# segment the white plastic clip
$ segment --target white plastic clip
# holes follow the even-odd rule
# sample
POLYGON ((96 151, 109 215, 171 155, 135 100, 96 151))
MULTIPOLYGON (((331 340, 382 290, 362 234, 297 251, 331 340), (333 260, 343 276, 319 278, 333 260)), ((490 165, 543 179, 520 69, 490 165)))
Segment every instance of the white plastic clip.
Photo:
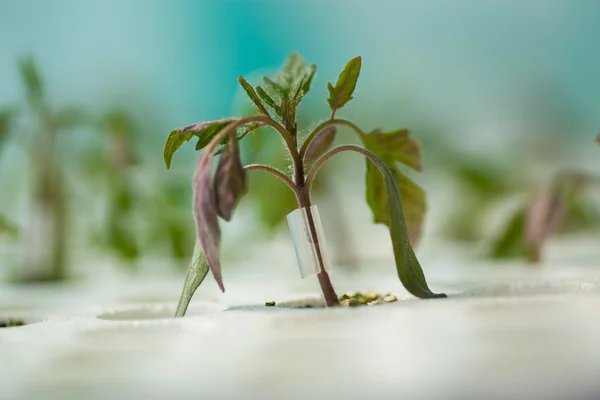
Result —
MULTIPOLYGON (((312 277, 321 272, 318 256, 314 245, 308 220, 306 208, 299 208, 287 215, 287 219, 296 253, 298 265, 302 279, 312 277)), ((331 264, 327 255, 325 237, 323 231, 320 216, 317 207, 314 205, 310 208, 313 219, 322 259, 324 267, 327 272, 331 272, 331 264)))

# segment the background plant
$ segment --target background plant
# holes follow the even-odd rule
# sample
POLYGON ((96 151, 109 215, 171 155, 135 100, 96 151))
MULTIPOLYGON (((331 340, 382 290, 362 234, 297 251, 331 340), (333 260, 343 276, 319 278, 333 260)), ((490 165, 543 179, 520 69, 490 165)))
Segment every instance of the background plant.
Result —
POLYGON ((85 124, 86 120, 85 114, 79 107, 66 107, 54 109, 46 99, 41 77, 32 58, 24 58, 19 63, 19 70, 26 94, 26 104, 22 107, 9 107, 0 112, 0 145, 7 140, 13 139, 23 146, 30 164, 32 190, 31 209, 31 217, 27 234, 22 236, 26 243, 26 253, 23 267, 20 271, 18 280, 29 281, 62 280, 67 276, 67 263, 69 213, 67 195, 67 185, 61 162, 61 150, 60 137, 61 133, 76 129, 85 124))

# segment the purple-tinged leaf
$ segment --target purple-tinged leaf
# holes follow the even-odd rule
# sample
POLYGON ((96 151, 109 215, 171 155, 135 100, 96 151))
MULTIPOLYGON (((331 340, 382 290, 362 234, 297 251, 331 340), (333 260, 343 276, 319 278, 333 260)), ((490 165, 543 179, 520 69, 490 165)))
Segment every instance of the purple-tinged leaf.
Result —
POLYGON ((247 193, 246 177, 246 173, 241 162, 238 143, 233 135, 227 148, 220 158, 214 178, 214 191, 217 210, 218 215, 226 221, 230 221, 234 210, 241 198, 247 193))
POLYGON ((330 126, 325 129, 314 138, 309 145, 307 149, 304 157, 306 162, 313 162, 326 152, 330 147, 334 140, 337 130, 336 126, 330 126))
POLYGON ((535 195, 528 208, 525 221, 525 239, 526 245, 530 251, 530 259, 535 262, 539 261, 542 247, 549 237, 557 232, 561 226, 571 208, 575 198, 582 187, 589 182, 589 177, 583 173, 564 172, 558 174, 550 188, 539 192, 535 195))
POLYGON ((223 293, 224 289, 221 273, 219 256, 221 233, 218 220, 217 208, 213 188, 211 175, 212 169, 211 167, 214 156, 212 152, 203 152, 200 156, 197 163, 193 186, 194 192, 194 216, 196 224, 197 235, 203 249, 209 266, 214 278, 223 293))

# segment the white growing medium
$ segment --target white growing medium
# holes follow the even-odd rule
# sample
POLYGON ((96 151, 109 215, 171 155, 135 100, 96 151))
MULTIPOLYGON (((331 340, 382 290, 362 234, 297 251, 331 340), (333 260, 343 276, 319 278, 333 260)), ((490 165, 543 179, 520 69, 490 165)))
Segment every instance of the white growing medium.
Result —
POLYGON ((227 267, 228 292, 221 294, 210 279, 200 288, 190 306, 188 318, 172 319, 183 276, 166 279, 114 279, 109 285, 78 282, 54 291, 44 287, 25 289, 8 286, 0 288, 0 317, 19 317, 34 323, 21 327, 0 329, 0 398, 17 399, 112 398, 116 399, 157 398, 304 399, 308 398, 513 399, 600 399, 600 383, 596 374, 600 369, 600 269, 593 258, 582 259, 563 250, 541 268, 526 268, 521 264, 501 265, 445 260, 427 264, 426 272, 433 289, 449 293, 449 299, 417 300, 405 292, 397 278, 392 258, 380 267, 371 264, 348 275, 339 269, 333 279, 339 294, 355 290, 389 292, 397 295, 400 301, 381 306, 335 309, 293 309, 263 306, 265 301, 283 301, 320 296, 316 279, 296 280, 283 265, 265 265, 261 259, 244 261, 243 268, 227 267), (226 308, 247 304, 255 307, 226 308))

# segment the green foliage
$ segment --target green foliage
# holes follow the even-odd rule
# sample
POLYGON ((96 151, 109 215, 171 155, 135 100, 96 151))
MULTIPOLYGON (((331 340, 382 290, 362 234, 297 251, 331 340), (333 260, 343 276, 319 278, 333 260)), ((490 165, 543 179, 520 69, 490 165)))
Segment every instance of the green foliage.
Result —
POLYGON ((383 159, 400 162, 417 171, 422 171, 421 158, 421 149, 418 142, 409 136, 409 131, 405 129, 400 130, 388 133, 381 133, 377 131, 371 133, 367 135, 362 135, 362 140, 365 147, 383 159))
POLYGON ((368 160, 373 163, 379 171, 384 176, 385 193, 381 193, 385 198, 387 220, 393 247, 398 275, 405 288, 412 294, 421 298, 430 298, 447 297, 443 294, 435 294, 428 287, 424 274, 411 246, 403 213, 402 200, 396 173, 382 161, 375 157, 373 157, 368 160))
POLYGON ((333 114, 342 107, 349 101, 353 99, 352 95, 355 89, 357 81, 359 77, 361 68, 361 57, 356 57, 349 61, 341 73, 335 86, 333 86, 329 81, 328 86, 329 95, 328 102, 333 113, 333 114))
MULTIPOLYGON (((240 84, 254 104, 256 105, 258 112, 268 117, 271 116, 267 110, 263 104, 262 105, 261 99, 256 93, 254 89, 244 78, 240 76, 238 80, 240 84)), ((276 107, 273 100, 259 87, 259 88, 263 94, 262 97, 267 99, 267 103, 272 107, 276 107)))
MULTIPOLYGON (((425 214, 427 210, 427 205, 424 191, 398 169, 396 162, 402 163, 417 171, 421 171, 421 154, 420 147, 416 141, 409 136, 408 130, 401 130, 389 133, 383 133, 375 132, 361 136, 364 146, 386 164, 400 189, 404 210, 404 214, 411 243, 416 244, 421 234, 425 214)), ((390 225, 391 219, 386 193, 388 189, 384 179, 367 159, 366 172, 366 199, 372 211, 375 222, 390 225)))
POLYGON ((309 92, 312 80, 316 71, 316 65, 307 66, 306 61, 297 53, 293 53, 281 70, 272 77, 263 77, 263 81, 265 85, 266 89, 260 86, 256 86, 254 90, 241 76, 239 79, 240 83, 258 109, 259 113, 269 116, 266 106, 272 108, 292 137, 295 137, 297 133, 296 122, 296 109, 301 102, 305 94, 309 92))
POLYGON ((169 135, 166 142, 164 150, 164 160, 167 168, 170 168, 173 155, 184 143, 191 140, 195 135, 198 139, 196 146, 196 150, 201 150, 223 129, 235 120, 235 118, 229 118, 227 119, 210 121, 193 124, 185 127, 173 130, 169 135))

